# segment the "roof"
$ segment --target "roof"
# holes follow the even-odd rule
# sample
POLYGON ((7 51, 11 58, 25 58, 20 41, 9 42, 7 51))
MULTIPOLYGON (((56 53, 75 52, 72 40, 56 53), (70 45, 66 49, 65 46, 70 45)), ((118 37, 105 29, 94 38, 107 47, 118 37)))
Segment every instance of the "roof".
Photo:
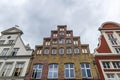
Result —
POLYGON ((7 29, 1 32, 1 34, 19 34, 17 33, 23 34, 23 32, 19 29, 15 27, 14 27, 7 29))
POLYGON ((99 29, 100 30, 116 30, 120 29, 120 24, 115 22, 107 22, 103 23, 99 29))

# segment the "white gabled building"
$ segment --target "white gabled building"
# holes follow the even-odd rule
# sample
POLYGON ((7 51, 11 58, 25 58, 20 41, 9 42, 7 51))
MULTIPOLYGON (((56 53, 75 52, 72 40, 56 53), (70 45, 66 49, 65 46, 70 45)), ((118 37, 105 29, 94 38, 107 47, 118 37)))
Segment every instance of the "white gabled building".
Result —
POLYGON ((0 41, 0 80, 24 80, 28 66, 29 66, 30 59, 32 55, 33 50, 31 49, 30 49, 29 45, 25 46, 21 38, 21 36, 23 33, 21 30, 15 27, 11 27, 13 28, 10 28, 1 32, 0 41))

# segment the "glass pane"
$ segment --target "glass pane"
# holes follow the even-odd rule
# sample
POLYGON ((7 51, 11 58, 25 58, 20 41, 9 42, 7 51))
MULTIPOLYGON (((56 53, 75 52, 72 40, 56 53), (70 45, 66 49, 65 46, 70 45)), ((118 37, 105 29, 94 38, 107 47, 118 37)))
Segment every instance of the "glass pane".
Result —
POLYGON ((69 70, 67 68, 65 71, 65 77, 69 77, 69 70))
POLYGON ((84 64, 81 64, 81 68, 84 68, 84 64))
POLYGON ((68 64, 65 64, 65 68, 68 68, 68 64))
POLYGON ((59 66, 56 64, 54 64, 54 68, 57 68, 59 66))
POLYGON ((41 78, 41 72, 37 72, 36 78, 41 78))
POLYGON ((85 69, 82 69, 82 77, 86 77, 86 74, 85 69))
POLYGON ((53 77, 56 78, 58 78, 58 72, 54 72, 54 73, 53 77))
POLYGON ((42 66, 43 65, 39 64, 39 68, 42 68, 42 66))
POLYGON ((89 64, 87 62, 86 67, 87 68, 89 68, 89 64))
POLYGON ((52 78, 52 72, 48 72, 48 78, 52 78))
POLYGON ((52 63, 50 66, 49 64, 49 68, 53 68, 53 67, 52 63))
POLYGON ((74 65, 72 64, 70 64, 70 68, 74 68, 74 65))
POLYGON ((91 74, 91 72, 89 68, 87 71, 88 77, 92 77, 91 74))
POLYGON ((74 70, 72 68, 70 71, 70 77, 74 77, 74 70))

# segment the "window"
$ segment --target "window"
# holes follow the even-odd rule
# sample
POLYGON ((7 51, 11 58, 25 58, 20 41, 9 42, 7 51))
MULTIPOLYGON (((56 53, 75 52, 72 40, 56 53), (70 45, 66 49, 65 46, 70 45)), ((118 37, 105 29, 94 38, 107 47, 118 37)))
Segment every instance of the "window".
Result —
POLYGON ((50 45, 50 41, 46 41, 45 44, 46 46, 50 45))
POLYGON ((67 44, 71 44, 71 39, 67 39, 66 42, 67 44))
POLYGON ((57 44, 57 40, 53 40, 52 43, 53 44, 57 44))
POLYGON ((12 56, 16 56, 17 52, 18 52, 19 48, 14 48, 12 52, 12 56))
POLYGON ((56 48, 53 48, 52 50, 52 54, 56 54, 57 51, 56 48))
POLYGON ((120 68, 120 62, 118 61, 114 62, 116 61, 112 62, 114 68, 120 68))
POLYGON ((60 44, 64 44, 65 42, 65 40, 64 39, 60 39, 59 42, 60 44))
POLYGON ((2 52, 2 56, 6 56, 8 52, 9 48, 4 48, 2 52))
POLYGON ((79 49, 77 48, 75 48, 74 51, 74 53, 77 53, 75 54, 79 53, 79 49))
POLYGON ((88 53, 87 50, 88 49, 82 49, 82 53, 88 53))
POLYGON ((67 33, 66 36, 69 37, 72 35, 69 33, 67 33))
POLYGON ((120 80, 120 73, 117 74, 119 80, 120 80))
POLYGON ((113 37, 114 39, 113 34, 108 34, 109 39, 113 39, 113 37))
POLYGON ((64 48, 60 48, 59 50, 59 54, 64 54, 64 48))
POLYGON ((58 78, 58 64, 51 64, 49 65, 48 78, 58 78))
POLYGON ((112 45, 118 45, 117 41, 115 40, 111 40, 112 45))
POLYGON ((15 67, 14 76, 20 76, 22 72, 24 65, 24 63, 17 63, 15 67))
POLYGON ((37 50, 37 54, 42 54, 42 49, 38 49, 40 50, 37 50))
POLYGON ((76 40, 74 40, 74 45, 78 45, 78 41, 76 40))
POLYGON ((40 79, 42 75, 42 71, 43 65, 41 64, 35 64, 33 67, 32 78, 35 79, 40 79))
POLYGON ((92 77, 91 71, 89 63, 83 63, 81 64, 82 76, 83 78, 90 77, 92 77))
POLYGON ((71 54, 72 52, 71 48, 67 48, 67 54, 71 54))
POLYGON ((5 64, 1 72, 1 76, 10 76, 10 75, 12 68, 13 64, 11 63, 5 63, 5 64))
POLYGON ((0 40, 0 45, 4 44, 5 40, 0 40))
POLYGON ((49 54, 49 49, 45 49, 44 52, 44 54, 49 54))
POLYGON ((64 32, 62 31, 58 34, 61 36, 65 35, 64 34, 64 32))
POLYGON ((8 44, 13 44, 14 42, 14 40, 10 40, 9 39, 8 44))
POLYGON ((120 53, 120 48, 117 48, 116 46, 115 51, 118 53, 120 53))
POLYGON ((104 68, 107 69, 111 68, 110 63, 111 62, 102 62, 104 68))
POLYGON ((57 37, 57 34, 53 34, 53 37, 57 37))
POLYGON ((110 74, 105 74, 107 75, 107 79, 110 80, 115 80, 115 75, 112 73, 108 73, 110 74))
POLYGON ((65 67, 64 77, 67 78, 75 78, 75 77, 74 64, 65 64, 64 68, 65 67))
POLYGON ((64 31, 64 28, 60 28, 60 31, 64 31))

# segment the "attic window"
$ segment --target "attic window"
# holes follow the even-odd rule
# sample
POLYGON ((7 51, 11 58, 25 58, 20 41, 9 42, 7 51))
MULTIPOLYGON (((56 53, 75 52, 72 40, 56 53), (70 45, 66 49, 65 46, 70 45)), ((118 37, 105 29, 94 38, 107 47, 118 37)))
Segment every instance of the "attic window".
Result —
POLYGON ((12 37, 10 36, 6 37, 9 39, 12 37))

